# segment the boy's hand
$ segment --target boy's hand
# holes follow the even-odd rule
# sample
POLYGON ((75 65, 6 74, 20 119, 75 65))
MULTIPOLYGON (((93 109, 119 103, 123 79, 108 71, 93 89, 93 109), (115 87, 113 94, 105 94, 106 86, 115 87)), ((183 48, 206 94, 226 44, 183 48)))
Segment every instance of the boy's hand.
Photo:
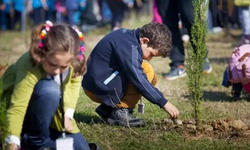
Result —
POLYGON ((8 144, 6 147, 6 150, 18 150, 18 145, 13 143, 12 144, 8 144))
POLYGON ((71 119, 69 117, 65 116, 64 119, 65 117, 65 122, 64 123, 66 130, 70 132, 73 131, 73 127, 71 119))
POLYGON ((170 115, 172 119, 175 119, 179 117, 179 111, 174 105, 169 102, 167 102, 164 107, 163 107, 166 112, 170 115))

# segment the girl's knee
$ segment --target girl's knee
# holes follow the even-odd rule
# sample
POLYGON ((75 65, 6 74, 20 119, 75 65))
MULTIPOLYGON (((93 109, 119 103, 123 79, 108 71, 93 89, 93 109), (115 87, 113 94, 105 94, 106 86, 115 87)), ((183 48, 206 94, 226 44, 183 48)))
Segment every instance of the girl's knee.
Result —
POLYGON ((41 95, 47 95, 47 96, 51 95, 56 96, 60 96, 60 86, 52 79, 43 79, 39 81, 36 85, 34 89, 34 93, 41 95))

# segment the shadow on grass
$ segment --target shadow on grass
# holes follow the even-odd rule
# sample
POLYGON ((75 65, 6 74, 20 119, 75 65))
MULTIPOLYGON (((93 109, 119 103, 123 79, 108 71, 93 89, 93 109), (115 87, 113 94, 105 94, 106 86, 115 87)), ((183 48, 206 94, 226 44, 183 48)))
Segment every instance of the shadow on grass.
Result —
MULTIPOLYGON (((221 92, 217 91, 218 92, 212 91, 203 91, 204 95, 204 100, 206 101, 221 102, 225 101, 223 102, 234 102, 242 100, 246 100, 249 101, 248 98, 249 100, 249 95, 248 95, 244 93, 243 92, 240 99, 236 99, 229 95, 225 92, 221 92)), ((186 98, 189 98, 189 95, 182 95, 186 98)))
MULTIPOLYGON (((219 64, 226 64, 226 66, 229 62, 229 57, 222 57, 218 58, 209 58, 210 63, 213 63, 218 65, 219 64)), ((228 53, 231 53, 229 50, 228 53)))
POLYGON ((244 100, 249 101, 249 95, 247 94, 242 91, 241 98, 237 98, 239 99, 233 97, 233 96, 226 94, 228 93, 222 92, 208 91, 204 91, 204 97, 205 101, 219 101, 230 102, 234 102, 244 100))
POLYGON ((91 115, 87 115, 80 113, 75 113, 74 115, 74 119, 78 122, 83 122, 89 124, 91 124, 96 123, 94 124, 99 123, 97 124, 101 123, 104 123, 105 121, 101 118, 97 116, 91 115))
POLYGON ((217 92, 213 91, 203 91, 204 93, 204 97, 205 101, 222 101, 233 102, 235 101, 232 96, 231 98, 227 93, 218 91, 217 92))

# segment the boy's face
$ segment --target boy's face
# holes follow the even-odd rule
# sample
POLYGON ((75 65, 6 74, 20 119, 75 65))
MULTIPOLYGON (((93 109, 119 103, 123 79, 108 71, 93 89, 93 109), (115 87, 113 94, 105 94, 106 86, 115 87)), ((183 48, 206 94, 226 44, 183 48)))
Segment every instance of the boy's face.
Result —
POLYGON ((151 48, 153 47, 148 47, 148 45, 149 39, 147 38, 140 38, 141 46, 143 53, 143 59, 149 61, 154 57, 156 57, 160 56, 159 50, 157 49, 151 48))
POLYGON ((52 76, 58 75, 58 74, 62 73, 67 70, 71 63, 73 57, 70 53, 64 52, 58 52, 53 54, 52 54, 46 57, 42 63, 42 66, 46 73, 52 76))

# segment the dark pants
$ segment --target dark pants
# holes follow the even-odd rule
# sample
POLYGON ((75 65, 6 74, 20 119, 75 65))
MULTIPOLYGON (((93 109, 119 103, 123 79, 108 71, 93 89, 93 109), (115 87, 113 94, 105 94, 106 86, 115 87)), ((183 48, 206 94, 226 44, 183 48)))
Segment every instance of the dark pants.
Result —
POLYGON ((107 4, 108 4, 112 14, 111 26, 113 30, 115 26, 116 27, 121 27, 122 21, 123 21, 125 16, 125 12, 128 8, 125 3, 121 1, 111 0, 106 0, 107 4))
POLYGON ((40 23, 45 22, 45 12, 43 8, 41 7, 37 8, 36 7, 33 11, 33 19, 34 25, 36 25, 40 23))
POLYGON ((19 12, 21 11, 15 10, 14 13, 14 23, 13 28, 15 28, 15 26, 18 22, 19 24, 19 28, 21 32, 22 30, 22 33, 25 29, 25 18, 26 20, 25 15, 25 11, 19 12))
POLYGON ((74 16, 76 12, 76 10, 72 9, 67 9, 67 16, 68 24, 71 26, 76 25, 76 20, 75 22, 74 16))
POLYGON ((156 0, 156 2, 158 9, 159 13, 163 19, 163 23, 166 24, 172 33, 172 41, 173 49, 172 49, 170 58, 172 61, 170 65, 173 68, 177 67, 184 64, 185 56, 183 42, 181 38, 180 30, 179 30, 178 26, 179 18, 178 13, 180 13, 182 22, 187 29, 189 36, 191 32, 191 28, 194 21, 194 9, 192 3, 193 0, 156 0))
POLYGON ((45 16, 46 20, 49 20, 53 22, 56 22, 56 13, 58 13, 54 10, 48 10, 47 12, 46 10, 45 16))
POLYGON ((0 11, 0 21, 1 19, 0 24, 0 28, 1 26, 0 30, 12 30, 13 26, 13 24, 10 12, 0 11))
MULTIPOLYGON (((51 148, 55 150, 56 148, 55 140, 60 137, 61 137, 61 133, 57 131, 50 128, 51 121, 59 105, 60 99, 60 94, 61 94, 59 86, 54 80, 50 79, 45 79, 38 82, 34 89, 28 108, 26 114, 23 126, 22 135, 22 145, 27 149, 34 149, 39 150, 47 147, 51 148)), ((67 136, 74 138, 74 150, 89 150, 88 144, 79 132, 76 134, 67 134, 67 136)))

